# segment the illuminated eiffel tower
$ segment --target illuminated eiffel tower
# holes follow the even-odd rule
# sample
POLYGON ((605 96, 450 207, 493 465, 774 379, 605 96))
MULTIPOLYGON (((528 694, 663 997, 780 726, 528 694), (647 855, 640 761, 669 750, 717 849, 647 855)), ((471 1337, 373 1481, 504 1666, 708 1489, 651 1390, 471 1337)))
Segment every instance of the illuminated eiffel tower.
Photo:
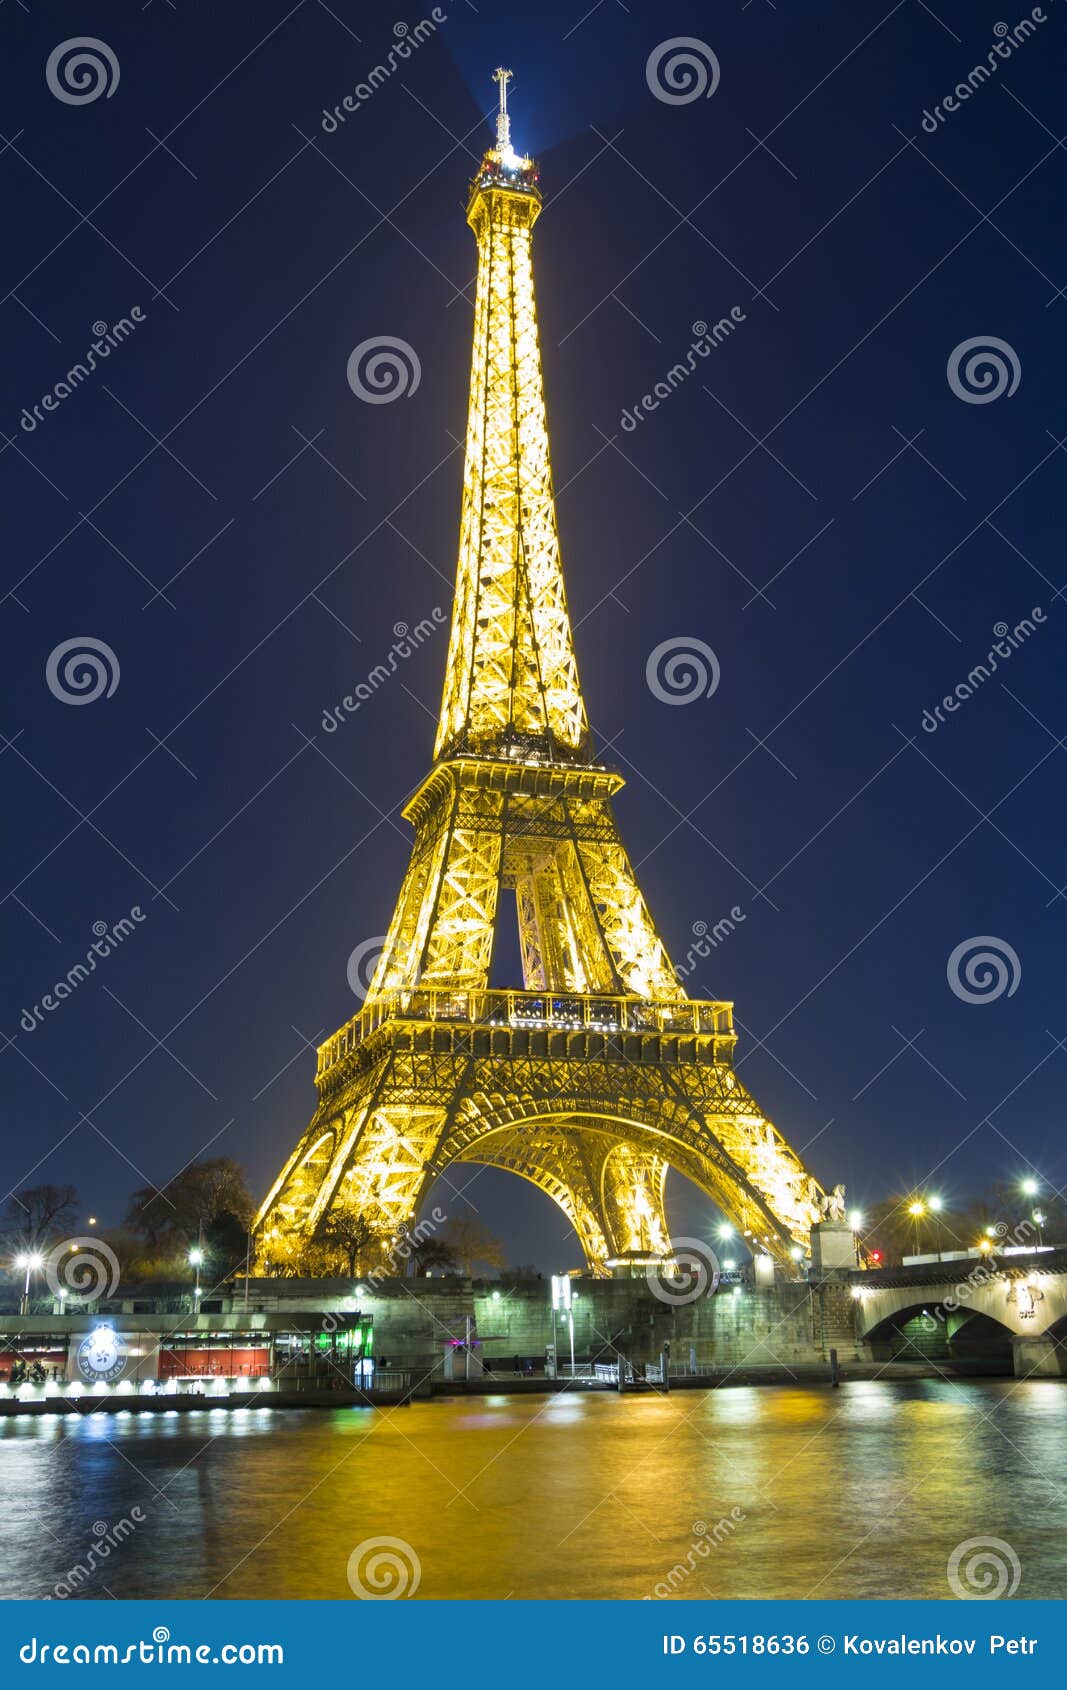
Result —
POLYGON ((472 182, 467 215, 479 252, 458 569, 444 692, 433 767, 402 813, 416 831, 412 854, 382 953, 362 1010, 318 1050, 318 1111, 271 1190, 256 1221, 258 1261, 264 1270, 293 1259, 341 1210, 361 1214, 373 1227, 383 1252, 412 1224, 433 1181, 454 1163, 484 1163, 522 1175, 554 1199, 572 1223, 593 1272, 620 1258, 668 1251, 663 1185, 672 1165, 709 1195, 753 1246, 784 1262, 806 1243, 822 1192, 734 1074, 732 1005, 687 999, 645 903, 615 821, 613 801, 624 780, 594 754, 580 687, 564 588, 553 495, 532 267, 532 233, 541 205, 536 165, 511 150, 506 72, 501 69, 497 137, 472 182), (509 896, 517 915, 523 978, 521 990, 488 988, 498 918, 509 896))

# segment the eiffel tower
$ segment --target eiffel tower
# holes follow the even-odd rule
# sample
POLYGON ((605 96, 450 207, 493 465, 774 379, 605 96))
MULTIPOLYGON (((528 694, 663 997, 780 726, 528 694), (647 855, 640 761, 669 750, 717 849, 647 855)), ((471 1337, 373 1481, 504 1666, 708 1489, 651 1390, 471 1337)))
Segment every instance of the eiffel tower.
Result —
POLYGON ((613 801, 624 779, 595 755, 583 702, 563 582, 551 473, 532 266, 532 232, 542 205, 535 162, 511 150, 506 70, 499 70, 497 137, 472 181, 467 216, 479 251, 457 579, 445 682, 433 767, 402 813, 416 833, 411 859, 363 1008, 318 1050, 318 1110, 256 1217, 257 1257, 264 1272, 293 1260, 342 1211, 368 1220, 384 1253, 412 1224, 434 1180, 455 1163, 487 1164, 520 1175, 551 1196, 571 1222, 594 1274, 626 1259, 670 1252, 663 1193, 668 1167, 676 1167, 712 1198, 753 1249, 786 1263, 803 1252, 823 1194, 734 1073, 732 1004, 688 999, 641 893, 615 820, 613 801), (489 988, 497 920, 509 900, 517 915, 522 989, 489 988))

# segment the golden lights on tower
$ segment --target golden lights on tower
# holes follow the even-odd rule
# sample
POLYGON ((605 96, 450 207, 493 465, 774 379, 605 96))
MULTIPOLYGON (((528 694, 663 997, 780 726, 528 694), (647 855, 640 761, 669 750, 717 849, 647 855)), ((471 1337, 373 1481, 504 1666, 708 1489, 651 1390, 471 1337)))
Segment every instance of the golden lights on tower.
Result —
POLYGON ((478 264, 458 560, 449 649, 433 767, 403 812, 415 833, 412 855, 365 1004, 319 1051, 317 1114, 272 1188, 256 1222, 261 1267, 295 1259, 339 1209, 358 1212, 373 1225, 384 1261, 441 1171, 459 1160, 504 1167, 539 1185, 568 1215, 594 1272, 620 1256, 669 1248, 663 1190, 669 1165, 686 1173, 750 1236, 787 1264, 817 1215, 821 1190, 733 1073, 732 1005, 688 1000, 648 910, 615 820, 613 801, 624 780, 594 756, 567 608, 553 490, 532 262, 532 234, 541 206, 537 166, 512 148, 507 92, 511 73, 500 68, 496 145, 486 152, 471 185, 466 217, 477 243, 478 264), (506 906, 517 916, 523 979, 510 990, 488 986, 498 921, 506 906))

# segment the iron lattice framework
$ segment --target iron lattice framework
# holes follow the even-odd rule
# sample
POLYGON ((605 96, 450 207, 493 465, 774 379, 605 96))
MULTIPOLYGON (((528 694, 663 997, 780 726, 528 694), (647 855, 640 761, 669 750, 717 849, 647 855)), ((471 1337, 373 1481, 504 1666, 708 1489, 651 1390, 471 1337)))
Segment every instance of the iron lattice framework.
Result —
POLYGON ((467 217, 479 247, 474 339, 457 580, 447 669, 433 769, 403 812, 416 831, 413 852, 365 1005, 319 1052, 317 1112, 265 1201, 257 1221, 257 1255, 264 1268, 291 1260, 343 1211, 369 1220, 384 1255, 412 1222, 433 1181, 454 1163, 475 1162, 511 1170, 550 1194, 572 1223, 594 1272, 619 1255, 668 1250, 663 1187, 671 1165, 707 1192, 751 1242, 783 1260, 807 1239, 820 1189, 733 1073, 732 1005, 688 1000, 643 899, 613 814, 622 777, 594 758, 580 687, 563 582, 552 485, 530 243, 541 203, 535 165, 511 152, 504 72, 497 72, 502 94, 497 138, 472 183, 467 217), (497 991, 488 986, 502 895, 513 895, 521 946, 523 990, 497 991))

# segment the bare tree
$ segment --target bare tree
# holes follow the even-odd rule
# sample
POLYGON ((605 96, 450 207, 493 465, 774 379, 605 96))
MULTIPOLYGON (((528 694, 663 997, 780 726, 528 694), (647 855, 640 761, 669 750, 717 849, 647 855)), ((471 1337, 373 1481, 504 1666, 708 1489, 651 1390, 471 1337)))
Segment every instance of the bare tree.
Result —
POLYGON ((77 1191, 72 1185, 45 1184, 13 1193, 8 1199, 0 1216, 0 1231, 6 1247, 12 1254, 46 1251, 52 1244, 69 1235, 75 1228, 79 1199, 77 1191))
POLYGON ((328 1259, 340 1259, 348 1276, 355 1277, 375 1265, 371 1258, 373 1254, 380 1253, 380 1242, 374 1228, 360 1211, 340 1209, 331 1212, 316 1233, 314 1245, 321 1247, 328 1259))

